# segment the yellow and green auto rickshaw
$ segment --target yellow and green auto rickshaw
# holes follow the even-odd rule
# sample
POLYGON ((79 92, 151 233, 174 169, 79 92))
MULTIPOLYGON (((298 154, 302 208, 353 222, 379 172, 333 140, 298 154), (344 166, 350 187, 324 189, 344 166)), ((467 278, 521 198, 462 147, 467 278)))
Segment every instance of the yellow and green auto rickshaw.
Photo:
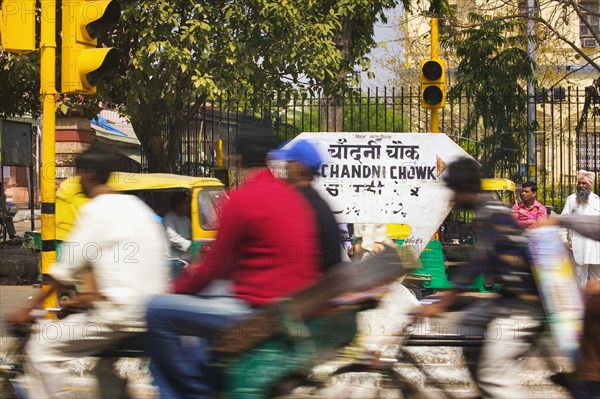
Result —
POLYGON ((501 201, 506 205, 511 207, 517 203, 517 195, 516 191, 517 187, 516 183, 509 179, 505 178, 486 178, 481 180, 481 184, 482 190, 487 192, 491 192, 494 197, 501 201))
MULTIPOLYGON (((464 221, 457 222, 447 221, 443 225, 443 231, 439 234, 434 235, 420 256, 421 267, 406 277, 405 284, 419 299, 423 294, 427 294, 439 289, 446 289, 454 286, 448 279, 447 266, 461 266, 467 259, 474 243, 474 239, 468 223, 464 221)), ((503 202, 506 206, 511 207, 517 203, 516 183, 506 178, 484 178, 481 182, 482 191, 491 193, 493 197, 503 202)), ((410 232, 410 226, 390 223, 387 227, 387 236, 401 245, 410 232)), ((479 276, 472 284, 471 288, 483 291, 487 290, 486 283, 483 276, 479 276)))
MULTIPOLYGON (((171 174, 151 173, 147 174, 116 172, 109 177, 108 185, 116 191, 136 195, 145 201, 159 216, 163 216, 168 210, 170 196, 173 192, 184 190, 189 192, 191 212, 192 240, 192 257, 196 257, 201 246, 205 243, 213 240, 216 235, 218 224, 218 204, 225 194, 225 188, 222 182, 215 178, 195 177, 171 174)), ((65 240, 73 227, 81 206, 90 200, 84 195, 77 177, 72 177, 61 183, 57 192, 56 201, 56 238, 59 242, 65 240)))

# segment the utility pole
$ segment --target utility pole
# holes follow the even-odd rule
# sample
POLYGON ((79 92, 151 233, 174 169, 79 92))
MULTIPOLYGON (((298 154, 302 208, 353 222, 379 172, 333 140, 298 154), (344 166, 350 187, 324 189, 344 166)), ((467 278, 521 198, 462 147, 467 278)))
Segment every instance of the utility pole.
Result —
MULTIPOLYGON (((119 62, 119 54, 117 49, 104 47, 97 48, 97 38, 99 34, 116 26, 120 20, 121 8, 117 1, 109 0, 62 0, 62 69, 61 80, 63 93, 94 93, 101 78, 117 73, 119 62)), ((57 91, 55 78, 56 70, 56 19, 57 15, 56 0, 40 0, 40 93, 42 104, 42 139, 40 182, 41 208, 41 254, 42 289, 45 294, 49 289, 49 270, 56 260, 56 215, 55 108, 57 91)), ((0 42, 3 50, 20 54, 35 51, 36 0, 3 0, 0 15, 0 42)), ((57 295, 49 295, 43 304, 44 308, 56 307, 57 303, 57 295)))
MULTIPOLYGON (((56 23, 56 0, 40 0, 40 95, 42 103, 42 132, 41 167, 39 175, 41 202, 41 257, 42 289, 45 293, 49 288, 48 283, 49 269, 56 260, 55 217, 56 182, 55 165, 55 100, 56 90, 55 77, 56 39, 55 35, 56 23)), ((1 43, 3 50, 19 54, 26 54, 37 50, 35 37, 36 25, 36 0, 3 0, 0 27, 1 43)), ((48 296, 43 305, 46 308, 56 306, 56 296, 48 296)))
MULTIPOLYGON (((527 84, 527 125, 530 130, 528 139, 527 162, 527 179, 536 183, 537 177, 536 134, 535 128, 536 124, 535 95, 535 90, 533 77, 529 77, 527 84)), ((527 50, 531 63, 534 64, 536 59, 535 46, 535 0, 527 0, 527 50)))

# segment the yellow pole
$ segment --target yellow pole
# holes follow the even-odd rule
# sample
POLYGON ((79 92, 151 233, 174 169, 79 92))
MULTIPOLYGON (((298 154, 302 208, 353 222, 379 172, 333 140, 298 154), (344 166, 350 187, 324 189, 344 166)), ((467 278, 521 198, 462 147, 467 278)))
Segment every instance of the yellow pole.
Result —
MULTIPOLYGON (((431 18, 431 59, 438 59, 438 18, 431 18)), ((431 108, 431 130, 434 134, 439 132, 439 108, 431 108)))
MULTIPOLYGON (((56 23, 56 0, 41 0, 41 11, 40 70, 40 93, 43 104, 42 131, 42 160, 40 180, 41 204, 41 221, 42 255, 41 259, 42 285, 43 293, 48 290, 48 276, 50 268, 56 260, 55 221, 56 180, 55 167, 55 96, 56 92, 55 73, 56 45, 55 31, 56 23)), ((51 295, 43 303, 44 308, 53 307, 57 305, 56 295, 51 295)))
POLYGON ((223 161, 223 142, 221 138, 220 137, 217 141, 216 167, 223 167, 224 162, 223 161))

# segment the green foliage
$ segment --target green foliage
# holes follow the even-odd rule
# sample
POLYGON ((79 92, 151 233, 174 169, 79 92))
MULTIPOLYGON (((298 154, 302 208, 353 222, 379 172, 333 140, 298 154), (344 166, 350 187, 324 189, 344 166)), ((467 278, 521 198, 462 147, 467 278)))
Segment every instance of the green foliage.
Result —
MULTIPOLYGON (((201 2, 190 0, 119 0, 122 10, 122 20, 112 35, 100 37, 100 45, 117 47, 121 52, 120 76, 107 79, 99 87, 99 94, 105 102, 111 102, 129 117, 148 157, 151 171, 173 171, 182 132, 201 105, 226 95, 258 103, 273 100, 273 93, 283 93, 281 99, 290 98, 292 93, 322 91, 326 93, 340 93, 351 85, 354 68, 368 69, 369 61, 366 55, 374 45, 373 28, 377 20, 385 21, 384 9, 395 7, 399 0, 341 0, 336 2, 315 0, 208 0, 201 2)), ((39 114, 39 53, 24 57, 0 53, 0 81, 3 93, 17 93, 14 97, 4 96, 0 105, 0 115, 12 116, 27 113, 39 114)), ((61 98, 56 111, 65 114, 93 109, 99 98, 85 97, 82 105, 77 97, 61 98)))
POLYGON ((208 0, 200 3, 190 0, 164 1, 130 1, 122 1, 122 19, 116 32, 104 43, 119 48, 124 54, 120 77, 106 82, 106 93, 128 115, 149 157, 151 170, 169 170, 173 168, 181 132, 201 104, 223 96, 246 97, 254 103, 271 101, 275 92, 282 93, 282 99, 289 98, 292 93, 319 89, 335 94, 349 84, 346 75, 357 65, 368 66, 365 55, 374 46, 373 25, 384 9, 395 5, 397 0, 344 0, 333 2, 310 0, 240 0, 236 1, 208 0), (169 159, 167 163, 154 163, 166 153, 169 159))
POLYGON ((600 78, 594 79, 594 80, 592 85, 585 88, 585 99, 581 114, 577 124, 576 129, 577 134, 583 134, 583 128, 586 127, 589 116, 596 117, 600 117, 600 78))
POLYGON ((387 104, 385 99, 370 99, 362 97, 356 101, 348 103, 344 110, 344 130, 351 132, 402 132, 407 131, 404 122, 403 115, 387 104))
MULTIPOLYGON (((429 3, 429 7, 428 12, 433 16, 441 17, 447 15, 449 15, 450 9, 448 2, 448 0, 427 0, 427 3, 429 3)), ((421 0, 413 0, 415 1, 407 0, 403 0, 403 4, 404 8, 407 12, 410 12, 413 6, 418 6, 421 2, 421 0)))
POLYGON ((41 105, 39 99, 40 86, 39 73, 39 53, 33 53, 26 55, 19 55, 13 54, 0 50, 0 93, 0 118, 20 116, 28 114, 35 118, 41 113, 41 105))
POLYGON ((96 117, 100 110, 99 104, 102 99, 97 95, 86 95, 86 96, 79 94, 61 94, 55 94, 56 108, 56 112, 57 116, 66 116, 68 117, 77 116, 91 119, 96 117))
POLYGON ((534 64, 525 51, 526 37, 522 34, 524 30, 521 22, 513 20, 500 20, 490 17, 471 14, 469 18, 471 27, 462 30, 449 39, 449 44, 455 51, 460 61, 456 70, 456 83, 449 92, 449 98, 459 98, 464 95, 472 105, 472 111, 469 115, 463 135, 469 138, 474 138, 477 131, 482 128, 485 133, 483 139, 483 152, 480 157, 487 174, 491 175, 504 165, 516 165, 523 157, 530 128, 527 124, 527 105, 526 80, 534 75, 534 64))
MULTIPOLYGON (((349 96, 344 101, 344 106, 339 108, 343 115, 343 131, 350 132, 403 132, 407 130, 404 124, 404 116, 381 98, 369 98, 362 96, 349 96)), ((286 108, 281 118, 283 122, 279 127, 278 131, 282 139, 290 139, 303 132, 321 132, 322 106, 318 103, 310 104, 304 103, 298 106, 286 108)))

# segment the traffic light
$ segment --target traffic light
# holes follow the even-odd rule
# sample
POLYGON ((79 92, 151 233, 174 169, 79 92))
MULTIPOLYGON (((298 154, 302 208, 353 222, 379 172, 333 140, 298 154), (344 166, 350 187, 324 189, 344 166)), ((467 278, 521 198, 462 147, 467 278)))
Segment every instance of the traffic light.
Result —
POLYGON ((422 60, 420 66, 421 88, 421 104, 423 108, 439 108, 444 107, 446 102, 445 83, 445 61, 440 59, 433 59, 429 60, 422 60))
POLYGON ((102 78, 115 74, 118 70, 120 57, 118 50, 114 48, 96 48, 98 36, 103 32, 114 28, 119 22, 121 11, 119 3, 111 0, 62 0, 62 55, 61 78, 61 93, 95 93, 97 85, 102 78))
POLYGON ((2 0, 2 9, 0 12, 0 28, 1 46, 3 50, 15 53, 26 53, 36 50, 35 39, 36 17, 36 0, 2 0))

